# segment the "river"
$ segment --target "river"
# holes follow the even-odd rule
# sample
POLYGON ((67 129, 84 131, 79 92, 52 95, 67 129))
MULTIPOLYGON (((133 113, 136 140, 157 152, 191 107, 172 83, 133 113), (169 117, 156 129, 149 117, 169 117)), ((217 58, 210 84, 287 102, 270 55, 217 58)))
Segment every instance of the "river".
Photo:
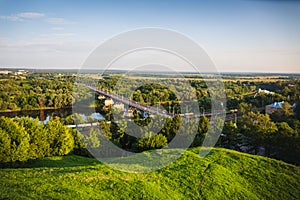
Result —
MULTIPOLYGON (((0 112, 0 116, 3 116, 11 118, 18 117, 23 117, 27 116, 32 118, 34 119, 38 118, 41 122, 47 123, 51 117, 57 117, 64 118, 72 114, 72 108, 64 108, 60 109, 48 109, 42 110, 44 109, 38 110, 27 110, 8 112, 0 112)), ((77 113, 79 113, 84 119, 90 116, 97 120, 105 118, 98 112, 93 108, 85 107, 87 108, 79 108, 81 109, 76 108, 77 113)))

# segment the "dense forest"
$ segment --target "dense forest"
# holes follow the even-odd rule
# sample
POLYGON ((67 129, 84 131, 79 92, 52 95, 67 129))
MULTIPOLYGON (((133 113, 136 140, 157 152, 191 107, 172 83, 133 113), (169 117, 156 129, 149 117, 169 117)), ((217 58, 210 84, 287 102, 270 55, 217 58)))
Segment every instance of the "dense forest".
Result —
MULTIPOLYGON (((35 120, 26 117, 12 119, 1 117, 0 122, 0 150, 1 154, 0 163, 12 163, 16 161, 23 161, 55 155, 65 155, 71 153, 87 156, 91 156, 86 149, 86 147, 98 149, 101 145, 101 138, 105 137, 121 148, 134 152, 166 147, 179 132, 180 127, 184 126, 187 139, 193 134, 193 140, 191 147, 201 146, 205 137, 210 137, 210 118, 202 115, 199 120, 187 121, 178 114, 173 118, 166 118, 165 122, 158 132, 151 131, 162 125, 155 123, 162 120, 145 116, 136 110, 132 121, 140 127, 133 130, 142 137, 134 137, 125 132, 131 125, 124 120, 114 120, 113 108, 104 106, 104 100, 95 95, 88 93, 86 88, 82 87, 73 92, 74 76, 51 74, 50 76, 36 77, 32 76, 25 79, 2 77, 1 81, 0 102, 1 110, 34 109, 51 107, 62 108, 71 106, 78 102, 86 103, 97 107, 106 120, 99 120, 100 126, 79 132, 64 125, 74 124, 74 120, 81 123, 94 121, 90 118, 84 120, 77 112, 65 118, 54 118, 44 125, 35 120), (144 129, 152 121, 152 129, 144 129)), ((222 133, 216 145, 222 147, 249 153, 263 155, 299 165, 300 155, 300 117, 299 94, 300 83, 298 79, 292 78, 287 80, 267 81, 249 81, 224 80, 227 98, 227 110, 236 109, 237 122, 229 121, 225 122, 217 118, 215 128, 219 129, 222 133), (285 101, 282 107, 270 115, 264 113, 265 106, 275 101, 285 101), (259 92, 260 87, 264 92, 259 92)), ((190 93, 195 92, 200 111, 210 112, 211 102, 210 96, 214 91, 209 90, 205 81, 197 78, 188 79, 188 82, 193 90, 187 91, 184 81, 180 79, 163 79, 163 81, 150 83, 144 79, 128 79, 126 83, 117 75, 105 76, 97 82, 97 87, 126 96, 136 101, 149 105, 160 104, 168 111, 175 114, 180 112, 179 101, 192 101, 190 93), (183 97, 178 100, 178 95, 183 97)))
MULTIPOLYGON (((75 102, 88 101, 92 96, 85 87, 76 86, 74 92, 74 83, 77 78, 71 75, 59 75, 55 73, 39 75, 34 74, 26 76, 26 79, 20 78, 0 77, 0 110, 26 110, 46 108, 60 108, 71 107, 75 102)), ((211 108, 211 98, 213 92, 216 96, 218 92, 208 88, 206 83, 210 81, 204 81, 201 77, 189 79, 177 79, 167 78, 160 81, 135 78, 137 79, 123 79, 118 75, 108 75, 98 81, 98 87, 102 89, 126 96, 142 103, 149 104, 161 103, 170 112, 170 105, 175 106, 179 100, 185 101, 194 100, 193 92, 196 96, 201 110, 209 111, 211 108), (192 87, 187 88, 187 84, 192 87)), ((239 81, 225 79, 224 83, 227 101, 227 109, 237 109, 241 103, 251 104, 252 111, 263 111, 266 105, 270 104, 276 101, 287 101, 292 105, 300 100, 300 84, 298 78, 293 78, 286 80, 269 81, 261 80, 254 81, 250 80, 239 81), (260 88, 264 90, 269 90, 274 93, 266 93, 262 92, 257 95, 255 95, 260 88)))
MULTIPOLYGON (((101 146, 102 137, 106 137, 122 148, 130 151, 137 152, 159 148, 166 147, 178 132, 180 126, 182 126, 182 120, 179 115, 174 118, 167 118, 163 127, 157 134, 143 129, 143 125, 145 125, 149 119, 143 120, 136 118, 135 122, 141 125, 140 129, 134 130, 139 133, 143 134, 144 138, 138 138, 128 135, 125 130, 127 127, 126 121, 115 123, 110 123, 106 120, 100 120, 100 128, 92 128, 81 133, 74 129, 69 128, 64 125, 70 123, 75 118, 83 122, 85 120, 79 115, 74 114, 64 119, 55 118, 51 120, 45 125, 27 117, 21 118, 10 118, 0 117, 0 124, 1 142, 0 151, 1 153, 0 162, 5 163, 12 163, 16 161, 24 161, 56 155, 65 155, 71 153, 91 157, 85 147, 97 149, 101 146)), ((236 125, 231 121, 227 122, 223 128, 222 133, 216 146, 227 148, 250 153, 263 155, 299 165, 300 155, 300 141, 299 132, 300 122, 291 112, 285 113, 285 110, 280 110, 269 117, 269 115, 251 112, 243 114, 236 125), (286 115, 288 123, 276 117, 279 115, 286 115)), ((210 137, 208 129, 210 125, 208 117, 200 117, 198 127, 192 122, 188 123, 183 121, 186 132, 186 138, 188 139, 189 134, 196 134, 191 147, 201 146, 203 141, 204 137, 210 137)), ((151 126, 159 126, 159 124, 154 124, 151 126)), ((152 120, 157 123, 160 120, 152 120)))
POLYGON ((77 101, 84 101, 84 99, 89 98, 87 95, 88 93, 85 87, 79 88, 83 91, 74 91, 74 83, 75 77, 68 75, 61 76, 55 73, 55 74, 44 75, 42 76, 33 75, 29 75, 25 78, 5 77, 1 77, 0 81, 1 85, 0 90, 0 110, 6 111, 9 110, 29 110, 49 108, 63 108, 70 107, 77 101))

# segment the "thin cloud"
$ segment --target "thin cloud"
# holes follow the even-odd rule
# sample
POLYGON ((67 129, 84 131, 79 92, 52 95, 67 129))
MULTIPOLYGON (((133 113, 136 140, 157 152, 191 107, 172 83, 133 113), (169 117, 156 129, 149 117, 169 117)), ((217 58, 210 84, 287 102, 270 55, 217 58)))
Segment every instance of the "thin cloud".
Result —
POLYGON ((17 16, 21 18, 31 19, 44 17, 45 15, 44 13, 32 12, 22 12, 24 13, 19 13, 17 16))
POLYGON ((68 37, 72 37, 77 35, 74 33, 56 33, 54 34, 53 35, 53 36, 58 37, 65 37, 63 38, 68 37))
POLYGON ((35 19, 40 18, 45 16, 45 14, 44 13, 34 12, 21 12, 23 13, 19 13, 11 15, 4 16, 0 16, 0 19, 4 20, 15 21, 23 21, 27 19, 35 19))
POLYGON ((62 27, 52 27, 51 29, 56 31, 59 30, 57 31, 61 30, 64 30, 64 28, 62 27))
POLYGON ((63 25, 70 24, 74 24, 75 22, 67 20, 63 18, 48 18, 46 21, 51 24, 56 25, 63 25))
POLYGON ((22 21, 24 20, 16 16, 12 15, 10 16, 0 16, 0 19, 4 20, 15 21, 22 21))

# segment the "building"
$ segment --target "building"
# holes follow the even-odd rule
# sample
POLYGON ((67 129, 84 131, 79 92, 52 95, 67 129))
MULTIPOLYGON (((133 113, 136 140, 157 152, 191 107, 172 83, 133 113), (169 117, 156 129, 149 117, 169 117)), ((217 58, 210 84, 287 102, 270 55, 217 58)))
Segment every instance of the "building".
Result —
POLYGON ((115 103, 113 107, 123 112, 124 112, 125 108, 124 104, 122 103, 116 103, 116 105, 115 103))
POLYGON ((109 107, 114 104, 114 101, 111 99, 106 99, 105 102, 105 106, 108 107, 109 107))
POLYGON ((28 72, 25 70, 19 70, 15 72, 14 75, 19 75, 17 76, 24 75, 28 72))
POLYGON ((266 106, 265 109, 265 113, 267 114, 271 114, 278 109, 281 109, 284 102, 284 101, 280 102, 275 102, 266 106))
POLYGON ((12 74, 14 72, 7 70, 0 70, 0 74, 5 75, 12 74))
POLYGON ((133 113, 135 109, 131 108, 132 109, 128 109, 127 112, 125 109, 124 115, 125 117, 132 118, 134 117, 133 113))
POLYGON ((264 90, 260 88, 259 89, 254 96, 254 98, 259 94, 261 93, 274 95, 276 93, 266 90, 264 90))
POLYGON ((19 76, 24 75, 29 71, 23 70, 12 71, 8 70, 0 70, 0 74, 3 75, 12 75, 19 76))

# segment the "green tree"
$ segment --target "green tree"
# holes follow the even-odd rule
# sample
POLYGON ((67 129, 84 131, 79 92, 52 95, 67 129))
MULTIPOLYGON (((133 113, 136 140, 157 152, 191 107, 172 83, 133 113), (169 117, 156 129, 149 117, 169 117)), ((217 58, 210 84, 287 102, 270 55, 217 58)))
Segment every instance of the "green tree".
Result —
POLYGON ((300 120, 300 100, 298 100, 297 104, 296 102, 295 113, 296 117, 300 120))
POLYGON ((237 126, 232 122, 234 121, 229 121, 227 124, 226 122, 222 131, 222 134, 220 138, 220 142, 219 142, 221 146, 226 148, 233 149, 238 149, 238 145, 240 142, 240 138, 238 134, 238 130, 237 126))
POLYGON ((239 104, 238 107, 238 115, 241 115, 246 114, 252 110, 252 104, 248 104, 244 102, 243 102, 239 104))
POLYGON ((239 122, 239 125, 241 133, 245 136, 245 142, 248 147, 249 147, 249 151, 253 151, 256 155, 261 147, 265 147, 266 152, 268 155, 269 138, 277 131, 277 127, 275 123, 270 119, 269 115, 251 112, 247 113, 249 114, 244 114, 239 122))
POLYGON ((84 118, 79 114, 78 113, 74 113, 66 117, 64 121, 65 121, 65 124, 70 125, 77 124, 81 124, 85 122, 84 118))
POLYGON ((198 131, 196 135, 192 144, 192 146, 201 146, 202 143, 208 132, 210 125, 209 119, 205 116, 201 116, 199 122, 198 131))
POLYGON ((277 158, 278 159, 293 163, 298 164, 300 163, 300 143, 299 136, 297 132, 297 131, 292 128, 285 122, 280 122, 282 123, 277 123, 278 131, 273 135, 272 140, 272 149, 273 157, 277 158))
POLYGON ((205 116, 201 116, 199 122, 199 126, 198 131, 199 135, 204 136, 205 136, 205 135, 208 131, 210 124, 210 123, 209 119, 205 116))
POLYGON ((47 140, 47 134, 45 131, 44 126, 43 124, 39 124, 38 119, 33 120, 28 117, 22 117, 21 119, 17 119, 18 122, 20 126, 24 128, 29 135, 30 139, 29 144, 30 142, 29 154, 29 158, 31 159, 42 158, 49 154, 50 152, 50 146, 47 140))
POLYGON ((285 102, 282 104, 282 108, 280 108, 275 111, 271 114, 271 118, 275 121, 277 122, 281 122, 285 121, 285 120, 293 115, 292 106, 287 102, 285 102))
POLYGON ((211 147, 219 143, 217 143, 220 136, 221 136, 223 125, 224 127, 224 120, 220 117, 216 116, 212 124, 212 127, 208 129, 208 131, 206 135, 208 143, 206 143, 206 145, 211 147))
POLYGON ((155 136, 153 132, 149 132, 151 133, 146 134, 146 137, 138 139, 137 146, 138 150, 146 150, 162 148, 166 146, 167 146, 167 138, 161 134, 156 134, 155 136))
POLYGON ((0 130, 0 162, 12 162, 12 155, 11 143, 12 143, 10 135, 5 131, 1 129, 0 130))
POLYGON ((101 130, 101 132, 104 134, 102 135, 109 139, 112 139, 112 135, 113 135, 111 131, 111 122, 106 120, 100 120, 99 122, 101 130))
POLYGON ((101 130, 97 129, 91 128, 88 135, 85 139, 85 143, 86 147, 91 148, 95 148, 100 147, 100 141, 99 137, 101 132, 99 131, 101 130))
POLYGON ((46 131, 48 136, 48 140, 50 145, 51 151, 50 155, 65 155, 69 153, 74 147, 74 138, 70 129, 62 124, 59 120, 59 118, 57 118, 49 121, 46 125, 46 131))
POLYGON ((25 161, 29 158, 29 154, 28 154, 30 146, 29 143, 30 138, 29 135, 21 125, 20 127, 17 122, 10 118, 0 117, 0 130, 1 128, 0 137, 0 151, 1 153, 0 158, 0 162, 6 162, 25 161))

